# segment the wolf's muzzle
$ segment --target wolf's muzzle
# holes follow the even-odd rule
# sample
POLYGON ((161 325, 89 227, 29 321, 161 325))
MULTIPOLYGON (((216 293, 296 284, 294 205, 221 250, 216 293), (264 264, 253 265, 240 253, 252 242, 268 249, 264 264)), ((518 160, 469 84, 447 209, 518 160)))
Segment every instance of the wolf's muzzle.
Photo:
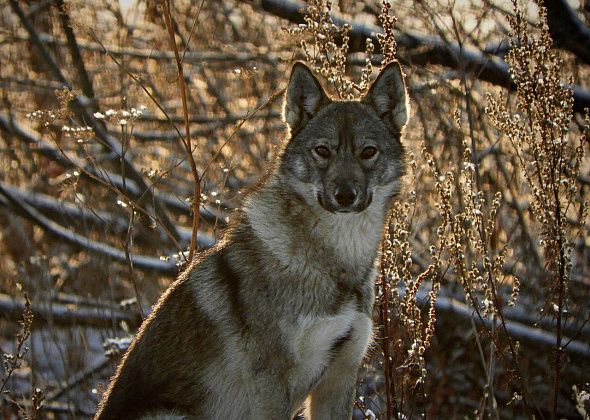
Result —
POLYGON ((372 192, 368 192, 364 194, 351 186, 338 187, 333 194, 326 192, 322 193, 318 192, 316 196, 319 203, 324 209, 332 213, 358 213, 363 211, 371 204, 373 196, 372 192))
POLYGON ((350 207, 354 202, 357 196, 357 190, 351 185, 346 184, 342 186, 337 188, 334 194, 334 197, 337 203, 344 208, 350 207))

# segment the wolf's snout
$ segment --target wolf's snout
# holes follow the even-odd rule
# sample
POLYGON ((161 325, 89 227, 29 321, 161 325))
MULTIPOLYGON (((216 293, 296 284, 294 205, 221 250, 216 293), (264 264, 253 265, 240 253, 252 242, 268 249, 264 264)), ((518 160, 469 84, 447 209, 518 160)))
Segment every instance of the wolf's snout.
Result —
POLYGON ((351 185, 344 185, 337 188, 334 194, 334 198, 338 204, 344 207, 348 207, 353 204, 357 196, 357 192, 355 188, 351 185))

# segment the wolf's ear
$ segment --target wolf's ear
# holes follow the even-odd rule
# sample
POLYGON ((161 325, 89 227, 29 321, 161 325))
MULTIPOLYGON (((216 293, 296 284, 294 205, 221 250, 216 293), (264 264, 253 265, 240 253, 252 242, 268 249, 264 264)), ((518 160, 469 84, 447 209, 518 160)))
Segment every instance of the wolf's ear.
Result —
POLYGON ((409 109, 408 97, 402 71, 398 62, 392 62, 385 67, 372 85, 363 101, 373 107, 377 112, 379 116, 391 130, 400 133, 408 121, 409 109))
POLYGON ((298 131, 318 112, 321 107, 330 101, 318 81, 307 66, 297 61, 293 66, 289 83, 287 89, 283 115, 284 120, 289 126, 292 132, 298 131))

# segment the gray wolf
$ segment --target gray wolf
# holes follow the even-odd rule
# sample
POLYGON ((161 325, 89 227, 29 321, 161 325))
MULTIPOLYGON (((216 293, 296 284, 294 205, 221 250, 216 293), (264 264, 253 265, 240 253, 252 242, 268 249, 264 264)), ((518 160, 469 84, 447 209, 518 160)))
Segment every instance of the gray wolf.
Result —
POLYGON ((377 274, 380 244, 388 211, 397 193, 404 170, 404 151, 400 139, 408 118, 408 100, 401 67, 395 61, 384 68, 361 101, 337 101, 328 96, 310 70, 302 62, 294 65, 286 93, 284 117, 288 129, 285 142, 265 177, 245 198, 222 239, 215 247, 200 254, 160 298, 123 358, 101 402, 95 419, 291 419, 305 405, 307 419, 351 419, 358 368, 371 341, 374 282, 377 274))

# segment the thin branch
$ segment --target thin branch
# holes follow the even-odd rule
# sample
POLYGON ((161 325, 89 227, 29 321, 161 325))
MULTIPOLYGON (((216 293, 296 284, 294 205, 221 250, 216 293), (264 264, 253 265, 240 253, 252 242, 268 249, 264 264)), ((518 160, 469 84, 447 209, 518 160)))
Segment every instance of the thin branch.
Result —
MULTIPOLYGON (((189 120, 185 80, 184 76, 183 63, 181 59, 175 39, 175 31, 171 23, 172 20, 169 0, 162 0, 162 6, 164 10, 164 17, 165 25, 168 31, 170 44, 174 53, 178 73, 179 89, 181 94, 185 131, 185 136, 182 140, 185 147, 193 178, 194 186, 194 194, 192 202, 193 223, 192 227, 193 231, 188 257, 189 263, 192 259, 196 250, 200 220, 199 217, 199 211, 201 196, 201 178, 194 159, 193 150, 190 134, 190 124, 189 120)), ((202 1, 195 19, 195 25, 203 3, 202 1)))
MULTIPOLYGON (((246 114, 239 113, 226 116, 214 117, 200 116, 196 115, 190 116, 189 121, 190 123, 199 124, 222 123, 226 124, 239 122, 246 118, 255 120, 260 119, 266 120, 273 119, 277 119, 281 118, 281 113, 273 111, 257 116, 250 117, 246 114)), ((178 123, 184 123, 184 118, 182 117, 173 115, 168 118, 162 118, 151 115, 144 115, 142 118, 143 121, 152 122, 167 123, 171 122, 178 123)))
MULTIPOLYGON (((128 195, 136 200, 144 197, 145 191, 140 189, 136 183, 131 180, 126 180, 124 184, 121 175, 112 173, 102 168, 100 170, 72 156, 65 157, 62 152, 40 138, 36 137, 29 133, 11 118, 0 115, 0 130, 15 136, 24 143, 28 144, 32 151, 40 154, 59 164, 66 169, 81 169, 82 173, 80 175, 92 181, 114 186, 119 194, 128 195)), ((167 208, 178 213, 184 214, 190 210, 189 205, 183 200, 174 195, 163 192, 154 192, 155 198, 165 204, 167 208)), ((202 219, 211 224, 215 224, 217 219, 221 219, 218 223, 225 224, 223 215, 202 205, 200 209, 202 219)))
MULTIPOLYGON (((133 135, 134 139, 144 142, 152 142, 159 141, 163 142, 177 140, 179 135, 174 131, 140 131, 134 130, 133 135)), ((193 129, 191 131, 191 137, 206 136, 210 136, 217 130, 227 127, 231 123, 224 120, 219 120, 204 127, 193 129)), ((274 125, 270 125, 266 130, 276 132, 284 130, 284 126, 281 122, 274 125)), ((265 116, 261 116, 262 119, 265 116)))
POLYGON ((556 46, 570 51, 575 55, 577 59, 586 64, 590 64, 590 28, 578 17, 576 13, 570 6, 566 0, 544 0, 543 4, 547 10, 547 21, 549 28, 550 34, 556 46))
MULTIPOLYGON (((204 63, 213 64, 218 63, 224 67, 231 63, 247 64, 254 62, 261 62, 276 65, 280 60, 279 56, 271 52, 261 53, 253 53, 242 51, 231 52, 207 51, 186 51, 183 56, 183 64, 200 66, 204 63)), ((145 60, 169 61, 174 59, 174 53, 167 51, 162 51, 133 48, 126 48, 108 45, 106 46, 95 43, 83 41, 78 41, 78 45, 81 50, 90 52, 105 53, 110 56, 119 57, 127 57, 145 60)), ((65 42, 56 37, 42 32, 38 37, 44 44, 54 46, 68 46, 65 42)), ((13 39, 27 41, 32 39, 29 37, 16 34, 13 39)))
POLYGON ((46 401, 53 401, 65 395, 79 385, 84 383, 88 379, 100 373, 111 366, 112 361, 108 359, 104 359, 96 363, 92 366, 79 372, 67 379, 61 387, 51 392, 46 395, 46 401))
MULTIPOLYGON (((66 156, 60 151, 54 148, 43 141, 28 134, 13 121, 0 116, 0 130, 4 130, 11 134, 17 135, 19 139, 26 143, 35 145, 31 148, 32 152, 39 153, 59 163, 66 169, 81 169, 80 176, 105 186, 110 189, 116 194, 122 196, 138 210, 145 214, 150 219, 154 218, 137 203, 129 197, 140 198, 144 195, 133 181, 128 181, 124 184, 121 175, 111 173, 101 168, 100 170, 91 165, 86 165, 75 158, 66 156)), ((210 206, 200 205, 200 215, 207 224, 223 227, 226 225, 226 218, 223 211, 233 208, 223 203, 216 206, 210 206)), ((185 214, 191 210, 187 202, 176 194, 160 192, 155 195, 172 210, 181 214, 185 214)), ((205 236, 199 245, 206 248, 212 245, 212 239, 205 236)), ((181 226, 179 229, 180 239, 186 239, 186 233, 181 226)))

